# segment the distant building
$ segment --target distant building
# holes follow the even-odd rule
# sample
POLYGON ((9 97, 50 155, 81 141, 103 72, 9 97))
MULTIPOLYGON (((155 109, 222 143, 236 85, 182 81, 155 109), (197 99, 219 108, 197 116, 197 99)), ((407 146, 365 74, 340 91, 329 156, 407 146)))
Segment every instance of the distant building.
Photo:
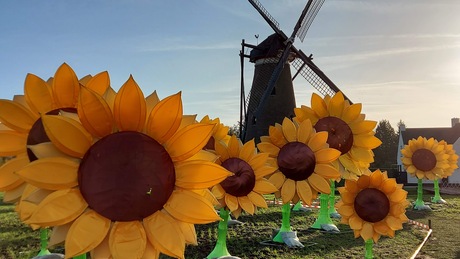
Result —
MULTIPOLYGON (((452 145, 457 154, 460 155, 460 118, 452 118, 451 121, 452 122, 451 127, 439 128, 405 128, 404 124, 399 129, 399 138, 397 160, 398 170, 400 177, 399 181, 403 183, 412 184, 417 184, 417 178, 407 174, 401 160, 402 158, 401 149, 403 149, 404 145, 408 144, 408 141, 412 139, 416 139, 420 136, 424 137, 428 139, 432 137, 439 141, 443 140, 452 145)), ((460 184, 460 169, 456 169, 452 175, 445 180, 442 180, 454 184, 452 183, 460 184)), ((432 181, 424 180, 424 183, 432 183, 432 181)))

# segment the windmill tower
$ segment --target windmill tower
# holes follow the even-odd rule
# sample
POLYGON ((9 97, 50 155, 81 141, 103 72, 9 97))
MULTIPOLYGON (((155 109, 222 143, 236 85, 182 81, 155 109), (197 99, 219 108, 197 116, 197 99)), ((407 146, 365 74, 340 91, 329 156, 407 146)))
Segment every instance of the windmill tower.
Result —
POLYGON ((240 51, 241 71, 240 128, 240 138, 245 142, 253 138, 259 143, 261 136, 268 135, 268 127, 277 123, 281 123, 284 117, 292 117, 295 106, 294 90, 292 81, 300 74, 322 95, 333 95, 340 90, 313 62, 311 58, 293 46, 296 35, 302 42, 305 37, 307 31, 325 0, 308 0, 295 26, 293 31, 289 37, 280 29, 279 24, 262 5, 258 0, 248 0, 275 32, 257 46, 242 42, 242 50, 240 51), (245 96, 243 74, 244 58, 249 58, 255 65, 254 77, 252 87, 248 96, 245 96), (244 55, 246 48, 252 48, 250 55, 244 55), (291 75, 291 67, 295 69, 295 75, 291 75))

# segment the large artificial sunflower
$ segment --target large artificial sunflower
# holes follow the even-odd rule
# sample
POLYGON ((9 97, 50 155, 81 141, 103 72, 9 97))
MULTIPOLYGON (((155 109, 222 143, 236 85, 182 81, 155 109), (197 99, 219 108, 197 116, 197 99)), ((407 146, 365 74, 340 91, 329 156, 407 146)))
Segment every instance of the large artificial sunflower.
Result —
POLYGON ((81 85, 101 94, 105 92, 110 93, 110 91, 106 91, 109 86, 108 74, 103 72, 93 77, 88 75, 79 80, 71 67, 64 63, 57 70, 54 76, 46 81, 33 74, 27 74, 24 85, 24 95, 15 96, 12 100, 0 100, 0 120, 1 124, 0 135, 0 156, 11 156, 15 157, 0 168, 0 191, 5 191, 4 202, 19 202, 16 208, 21 219, 26 220, 36 206, 32 203, 21 202, 26 199, 35 199, 29 194, 35 194, 37 190, 26 183, 15 173, 30 162, 39 158, 33 151, 49 140, 44 131, 40 114, 57 114, 61 112, 68 113, 76 112, 78 96, 81 85))
MULTIPOLYGON (((185 243, 197 244, 194 224, 209 223, 220 219, 210 201, 195 191, 209 188, 227 177, 229 172, 215 163, 201 159, 201 150, 210 138, 214 125, 194 123, 182 127, 182 102, 180 93, 168 97, 160 101, 155 93, 146 98, 131 76, 117 93, 106 98, 85 86, 81 88, 78 101, 78 117, 49 115, 41 115, 46 134, 61 155, 39 159, 17 173, 30 184, 49 192, 37 202, 37 207, 26 222, 41 227, 60 226, 56 233, 64 231, 66 259, 91 251, 93 258, 158 258, 160 253, 179 258, 184 258, 185 243)), ((37 153, 49 153, 50 149, 43 147, 37 153)))
POLYGON ((328 132, 328 137, 327 142, 331 148, 339 150, 341 154, 339 158, 335 163, 344 179, 357 179, 360 175, 369 173, 369 165, 374 161, 372 149, 379 146, 381 142, 375 135, 374 129, 376 125, 376 121, 365 120, 365 115, 361 113, 362 105, 359 103, 351 104, 346 100, 341 92, 337 92, 333 97, 326 95, 323 100, 319 95, 313 93, 311 99, 311 108, 303 105, 299 108, 294 109, 296 116, 295 120, 302 122, 309 119, 317 132, 324 131, 328 132))
POLYGON ((345 187, 339 187, 338 189, 341 195, 341 201, 339 201, 337 210, 342 215, 342 223, 348 224, 353 231, 355 238, 361 236, 365 241, 373 239, 374 243, 378 241, 381 235, 394 237, 396 230, 402 229, 402 223, 409 221, 405 214, 405 210, 409 203, 406 199, 407 195, 406 191, 402 189, 402 184, 397 184, 395 179, 387 177, 387 173, 377 170, 368 175, 361 175, 357 181, 351 180, 345 180, 345 187))
POLYGON ((438 141, 433 138, 427 139, 424 137, 419 136, 417 139, 413 139, 408 142, 401 151, 402 155, 402 162, 408 173, 420 179, 426 179, 433 180, 436 178, 441 178, 444 173, 444 170, 451 168, 448 162, 449 156, 444 150, 444 145, 440 145, 438 141))
POLYGON ((257 146, 261 152, 267 153, 273 158, 278 169, 269 179, 280 192, 283 204, 289 203, 290 201, 297 202, 300 200, 309 205, 319 192, 328 194, 330 190, 329 180, 339 178, 340 174, 337 170, 331 163, 339 157, 340 153, 338 150, 329 147, 326 141, 328 137, 327 132, 316 132, 309 119, 305 120, 298 124, 285 117, 281 125, 270 126, 269 131, 269 136, 265 136, 261 138, 261 142, 257 146))
POLYGON ((234 135, 230 139, 228 145, 221 141, 215 143, 215 149, 219 159, 215 161, 233 174, 212 188, 212 192, 219 201, 222 207, 226 207, 237 219, 243 210, 252 215, 257 207, 267 208, 267 203, 262 195, 273 193, 278 190, 264 177, 273 173, 277 168, 268 165, 267 161, 269 158, 269 153, 257 153, 254 140, 249 141, 243 145, 241 141, 234 135))

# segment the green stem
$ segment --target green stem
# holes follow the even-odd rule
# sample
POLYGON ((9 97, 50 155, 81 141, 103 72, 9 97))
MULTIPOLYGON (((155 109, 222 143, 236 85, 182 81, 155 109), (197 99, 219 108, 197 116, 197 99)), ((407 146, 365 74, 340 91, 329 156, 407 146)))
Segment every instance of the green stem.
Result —
POLYGON ((47 250, 48 242, 48 229, 44 228, 41 228, 40 231, 40 251, 37 256, 45 255, 49 255, 50 253, 48 249, 47 250))
POLYGON ((290 207, 290 203, 288 202, 282 206, 282 225, 279 231, 275 237, 273 239, 274 242, 283 243, 284 243, 281 233, 284 232, 288 232, 292 231, 290 224, 290 213, 291 209, 290 207))
POLYGON ((423 199, 423 188, 422 179, 418 179, 417 196, 417 198, 415 202, 414 208, 416 209, 421 208, 425 206, 423 199))
POLYGON ((439 183, 439 179, 436 178, 434 181, 434 188, 435 194, 431 201, 434 203, 438 203, 444 200, 442 198, 440 195, 439 183))
POLYGON ((78 256, 73 257, 73 259, 86 259, 87 258, 86 253, 78 256))
POLYGON ((330 180, 330 184, 331 184, 330 188, 331 192, 329 196, 329 206, 328 213, 331 214, 337 214, 337 212, 335 208, 335 182, 334 180, 330 180))
POLYGON ((366 251, 365 254, 365 259, 372 259, 373 257, 373 240, 371 239, 365 241, 365 247, 366 251))
POLYGON ((328 211, 328 205, 329 195, 321 193, 320 196, 320 207, 319 216, 311 227, 317 229, 321 229, 321 225, 326 224, 333 224, 328 211))
POLYGON ((218 258, 224 256, 230 256, 230 253, 228 252, 226 242, 228 227, 229 211, 221 207, 220 212, 220 217, 223 219, 219 222, 218 229, 218 238, 215 247, 211 253, 206 257, 207 259, 218 258))

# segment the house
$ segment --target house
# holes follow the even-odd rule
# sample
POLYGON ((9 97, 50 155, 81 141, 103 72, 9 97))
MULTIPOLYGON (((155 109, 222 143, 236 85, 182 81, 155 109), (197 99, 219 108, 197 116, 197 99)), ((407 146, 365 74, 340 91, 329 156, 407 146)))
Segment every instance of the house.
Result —
MULTIPOLYGON (((407 174, 401 160, 402 156, 401 151, 408 142, 408 141, 412 139, 416 139, 420 136, 424 137, 428 139, 432 137, 439 141, 443 140, 452 145, 457 154, 460 155, 460 118, 452 118, 451 121, 452 122, 451 127, 437 128, 407 128, 403 125, 399 127, 399 138, 397 160, 398 171, 400 176, 404 179, 399 180, 403 183, 412 184, 417 184, 417 178, 407 174), (408 176, 405 180, 403 176, 408 176)), ((445 181, 450 184, 460 184, 460 169, 456 169, 453 174, 449 177, 445 181)), ((432 181, 424 180, 424 183, 432 183, 432 181)))

